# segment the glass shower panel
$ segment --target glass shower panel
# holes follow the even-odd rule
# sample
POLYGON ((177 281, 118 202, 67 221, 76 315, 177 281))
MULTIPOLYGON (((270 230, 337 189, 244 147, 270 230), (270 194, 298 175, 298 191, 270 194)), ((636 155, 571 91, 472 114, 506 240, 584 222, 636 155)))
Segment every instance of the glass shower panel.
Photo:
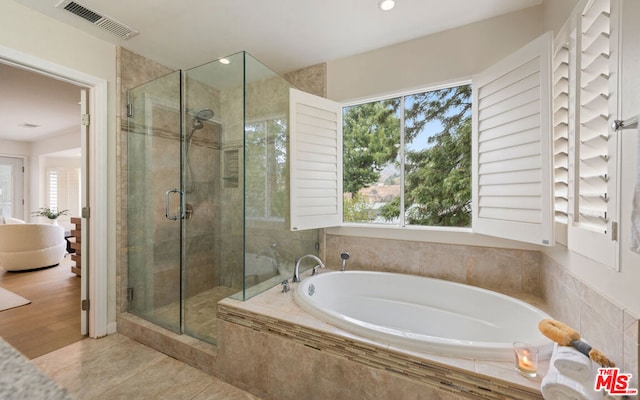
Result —
POLYGON ((244 241, 245 245, 244 264, 244 274, 245 290, 241 299, 247 299, 292 277, 295 259, 309 253, 317 254, 318 230, 292 232, 289 228, 288 218, 289 212, 289 183, 287 149, 288 145, 288 126, 289 90, 292 86, 289 82, 249 55, 245 53, 245 106, 244 169, 245 173, 244 204, 244 241))
POLYGON ((177 71, 132 89, 128 90, 129 116, 127 120, 128 164, 127 178, 128 182, 127 204, 128 210, 128 284, 129 312, 177 333, 181 333, 181 200, 181 113, 180 100, 181 74, 177 71))
POLYGON ((184 168, 185 195, 187 217, 184 221, 183 289, 184 297, 184 332, 192 336, 211 343, 216 343, 216 306, 218 301, 235 293, 242 292, 242 257, 243 241, 241 156, 242 152, 244 93, 244 56, 243 52, 184 71, 185 124, 184 168))
POLYGON ((228 296, 245 300, 292 277, 295 259, 307 253, 318 254, 318 230, 294 232, 289 231, 288 128, 289 83, 246 53, 241 52, 182 72, 177 71, 128 91, 128 102, 132 106, 127 128, 128 148, 128 215, 129 311, 162 327, 215 344, 217 332, 216 309, 218 301, 228 296))

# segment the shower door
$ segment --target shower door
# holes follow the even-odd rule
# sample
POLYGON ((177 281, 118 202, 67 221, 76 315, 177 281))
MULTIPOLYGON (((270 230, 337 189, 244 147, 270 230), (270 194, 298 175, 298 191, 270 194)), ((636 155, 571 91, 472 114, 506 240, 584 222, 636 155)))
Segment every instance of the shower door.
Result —
POLYGON ((129 90, 128 99, 127 139, 128 143, 127 170, 128 191, 127 195, 128 267, 128 310, 132 313, 177 333, 181 333, 181 267, 182 247, 181 228, 183 212, 184 194, 181 189, 181 157, 182 151, 181 128, 181 73, 177 71, 129 90))

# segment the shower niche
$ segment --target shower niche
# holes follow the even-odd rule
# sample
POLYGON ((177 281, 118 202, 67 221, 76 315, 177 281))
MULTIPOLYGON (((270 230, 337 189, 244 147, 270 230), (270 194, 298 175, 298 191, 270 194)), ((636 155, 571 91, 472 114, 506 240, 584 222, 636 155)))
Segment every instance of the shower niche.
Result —
POLYGON ((318 230, 295 232, 289 231, 288 123, 289 89, 292 85, 244 51, 188 70, 173 72, 127 91, 127 251, 128 271, 127 300, 129 312, 175 333, 188 335, 210 343, 216 344, 216 303, 229 296, 243 301, 291 277, 295 257, 317 251, 318 230))

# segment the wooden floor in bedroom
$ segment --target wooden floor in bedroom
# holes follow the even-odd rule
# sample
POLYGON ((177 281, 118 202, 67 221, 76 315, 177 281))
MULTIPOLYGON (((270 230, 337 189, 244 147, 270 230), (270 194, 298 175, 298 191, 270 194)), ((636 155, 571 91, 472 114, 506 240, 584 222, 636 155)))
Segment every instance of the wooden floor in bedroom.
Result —
POLYGON ((3 339, 30 359, 38 357, 78 341, 84 338, 80 333, 80 278, 70 271, 73 263, 67 255, 64 261, 57 266, 38 270, 21 272, 8 272, 0 269, 0 287, 7 289, 31 301, 29 304, 0 312, 0 335, 3 339))

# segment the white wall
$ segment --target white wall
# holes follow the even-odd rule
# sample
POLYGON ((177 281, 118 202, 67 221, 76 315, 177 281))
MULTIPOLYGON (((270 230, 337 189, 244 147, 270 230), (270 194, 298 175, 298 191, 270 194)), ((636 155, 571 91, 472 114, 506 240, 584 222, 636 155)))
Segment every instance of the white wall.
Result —
POLYGON ((0 139, 0 156, 6 156, 24 158, 28 157, 31 152, 31 147, 30 143, 26 142, 16 141, 10 140, 0 139))
MULTIPOLYGON (((558 31, 579 0, 546 0, 541 6, 532 8, 392 46, 327 63, 327 93, 329 98, 338 101, 346 101, 376 96, 426 86, 430 83, 437 83, 468 78, 548 30, 558 31)), ((619 272, 574 253, 561 246, 546 248, 542 251, 604 296, 636 315, 640 317, 640 255, 629 252, 630 232, 629 226, 633 185, 635 177, 636 143, 640 135, 635 132, 624 131, 622 142, 622 202, 620 223, 621 231, 621 267, 619 272)), ((637 22, 640 17, 640 3, 636 0, 623 0, 622 61, 622 117, 627 118, 640 113, 640 26, 637 22)))
MULTIPOLYGON (((97 149, 97 151, 107 151, 107 187, 95 188, 101 193, 107 193, 107 220, 115 221, 115 142, 116 54, 114 46, 78 30, 9 0, 1 0, 0 5, 0 58, 12 52, 16 52, 36 59, 40 62, 44 61, 55 67, 64 67, 107 82, 108 103, 107 108, 107 149, 97 149)), ((108 323, 115 323, 115 224, 110 224, 107 228, 107 259, 108 323)))

